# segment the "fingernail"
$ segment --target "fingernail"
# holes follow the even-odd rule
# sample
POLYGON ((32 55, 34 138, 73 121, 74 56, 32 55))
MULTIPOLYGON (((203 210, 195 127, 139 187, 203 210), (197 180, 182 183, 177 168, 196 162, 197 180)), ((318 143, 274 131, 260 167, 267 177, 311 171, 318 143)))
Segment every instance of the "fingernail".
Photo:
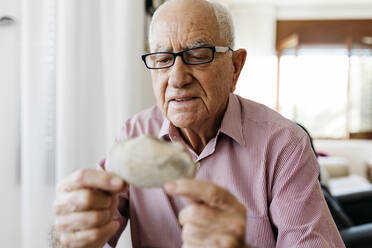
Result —
POLYGON ((110 182, 112 186, 113 186, 117 187, 122 185, 123 182, 122 181, 120 178, 115 177, 113 178, 112 178, 110 182))
POLYGON ((170 181, 172 182, 167 182, 164 186, 165 190, 170 193, 176 191, 177 187, 177 185, 176 181, 170 181))

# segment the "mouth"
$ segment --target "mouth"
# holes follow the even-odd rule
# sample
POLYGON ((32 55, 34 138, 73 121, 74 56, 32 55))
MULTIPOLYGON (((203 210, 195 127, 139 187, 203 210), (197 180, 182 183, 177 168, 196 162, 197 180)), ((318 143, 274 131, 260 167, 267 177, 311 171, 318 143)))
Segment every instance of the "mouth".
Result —
POLYGON ((182 102, 189 101, 197 98, 195 97, 186 97, 182 98, 175 98, 171 101, 182 102))
POLYGON ((198 103, 198 101, 199 97, 183 96, 177 96, 173 98, 169 101, 169 105, 170 103, 172 107, 181 108, 188 108, 193 106, 198 103))

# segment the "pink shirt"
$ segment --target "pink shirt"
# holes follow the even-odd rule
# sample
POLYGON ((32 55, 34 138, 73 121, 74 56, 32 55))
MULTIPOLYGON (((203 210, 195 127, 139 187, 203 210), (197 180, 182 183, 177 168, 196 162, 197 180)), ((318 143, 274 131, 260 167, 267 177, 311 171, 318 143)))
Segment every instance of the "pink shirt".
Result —
MULTIPOLYGON (((225 188, 233 194, 247 207, 246 243, 251 246, 268 248, 273 247, 287 248, 292 247, 345 247, 328 209, 318 182, 318 167, 316 159, 310 147, 308 136, 295 124, 265 106, 231 94, 228 105, 216 137, 210 140, 199 156, 183 141, 178 131, 161 113, 159 108, 155 106, 136 115, 125 123, 122 132, 121 138, 133 137, 145 134, 151 134, 166 140, 182 142, 188 149, 194 160, 201 164, 196 174, 196 179, 211 181, 225 188)), ((117 234, 108 243, 114 247, 129 218, 131 222, 131 231, 133 247, 177 248, 182 246, 181 227, 177 220, 177 215, 184 205, 182 199, 167 196, 162 188, 140 189, 131 186, 128 194, 122 195, 116 218, 120 220, 121 227, 117 234)), ((104 170, 104 160, 99 166, 104 170)))

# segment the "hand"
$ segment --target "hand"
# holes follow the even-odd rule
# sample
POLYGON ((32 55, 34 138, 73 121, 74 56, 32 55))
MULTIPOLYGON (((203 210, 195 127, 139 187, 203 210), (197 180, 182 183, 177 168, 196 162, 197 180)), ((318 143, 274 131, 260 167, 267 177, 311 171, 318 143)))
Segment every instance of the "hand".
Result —
POLYGON ((179 214, 179 221, 183 228, 182 230, 183 248, 188 248, 201 247, 205 248, 210 247, 217 248, 221 247, 236 248, 241 248, 245 247, 246 210, 244 205, 239 202, 236 197, 226 190, 210 182, 187 179, 180 179, 166 184, 165 189, 168 194, 176 196, 184 196, 189 203, 179 214))
POLYGON ((111 220, 118 203, 118 194, 127 188, 127 184, 120 178, 111 173, 92 169, 83 169, 72 174, 60 182, 57 186, 56 199, 54 203, 54 207, 56 215, 54 231, 56 240, 64 247, 89 248, 101 247, 115 234, 119 227, 119 222, 111 220))

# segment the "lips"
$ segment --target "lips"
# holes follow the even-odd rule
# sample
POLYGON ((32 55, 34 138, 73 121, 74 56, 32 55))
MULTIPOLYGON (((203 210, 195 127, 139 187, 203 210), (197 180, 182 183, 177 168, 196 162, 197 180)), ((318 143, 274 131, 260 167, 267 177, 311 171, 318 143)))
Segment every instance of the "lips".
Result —
POLYGON ((181 102, 191 100, 196 98, 194 97, 189 97, 185 98, 180 98, 172 99, 177 102, 181 102))
POLYGON ((193 100, 197 98, 198 97, 186 96, 176 96, 178 97, 171 98, 171 101, 179 102, 183 102, 193 100))

